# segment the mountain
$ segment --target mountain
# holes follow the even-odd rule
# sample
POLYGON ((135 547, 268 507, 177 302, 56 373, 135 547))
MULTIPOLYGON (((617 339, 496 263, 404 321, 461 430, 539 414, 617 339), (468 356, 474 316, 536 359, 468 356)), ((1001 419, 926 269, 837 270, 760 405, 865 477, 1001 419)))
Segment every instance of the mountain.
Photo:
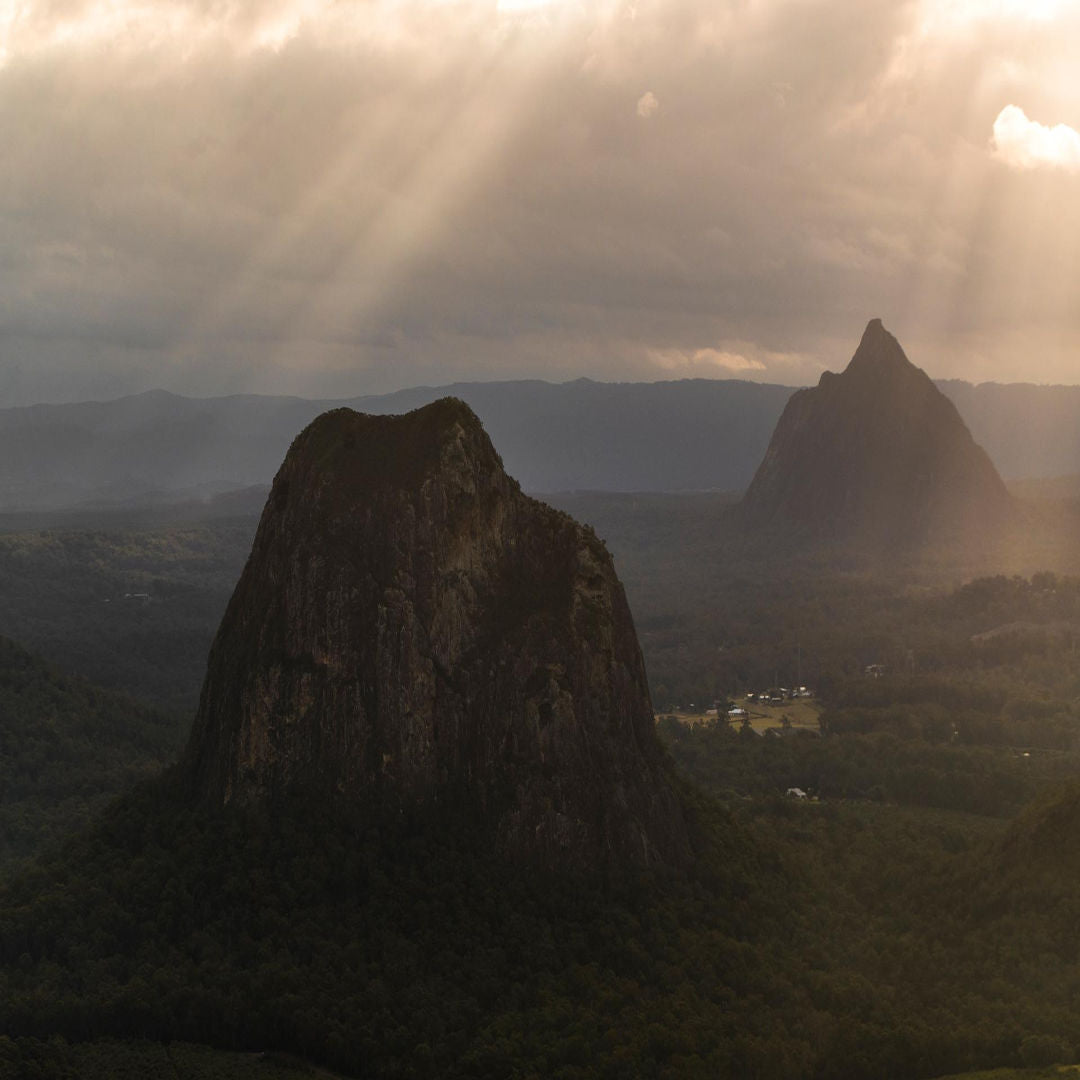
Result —
POLYGON ((987 449, 1002 475, 1012 479, 1063 477, 1080 472, 1080 386, 982 383, 977 385, 957 380, 941 380, 937 385, 954 402, 978 443, 987 449))
POLYGON ((35 406, 0 410, 0 510, 55 509, 86 505, 205 498, 226 490, 268 483, 297 431, 335 404, 377 414, 405 412, 451 394, 467 402, 479 414, 527 491, 591 489, 622 490, 738 489, 744 487, 791 389, 736 381, 695 380, 646 384, 604 384, 583 380, 558 385, 537 381, 459 384, 335 402, 247 395, 197 400, 157 391, 109 402, 35 406))
MULTIPOLYGON (((296 433, 319 414, 338 405, 376 414, 405 412, 446 396, 457 396, 475 410, 500 449, 510 471, 527 491, 742 491, 749 484, 785 404, 794 391, 790 387, 733 380, 688 380, 648 383, 601 383, 583 379, 558 385, 540 381, 480 382, 408 389, 389 394, 334 401, 252 395, 197 399, 156 391, 111 401, 0 409, 0 512, 175 503, 210 499, 222 492, 268 483, 296 433)), ((1013 478, 1066 475, 1080 471, 1080 387, 980 384, 939 382, 1003 475, 1013 478)))
POLYGON ((154 391, 113 401, 37 406, 0 410, 0 509, 42 509, 78 506, 88 502, 119 503, 132 499, 201 498, 266 480, 293 434, 322 410, 319 404, 301 399, 245 396, 200 400, 154 391))
MULTIPOLYGON (((405 412, 446 396, 459 397, 474 409, 497 444, 509 469, 527 491, 743 491, 750 482, 793 387, 732 380, 686 380, 650 383, 601 383, 583 379, 557 385, 540 381, 475 382, 332 401, 253 395, 197 399, 156 391, 110 401, 0 409, 0 512, 160 506, 207 501, 224 492, 268 483, 296 433, 319 414, 338 405, 376 414, 405 412)), ((936 384, 950 399, 1003 476, 1013 480, 1080 473, 1080 387, 941 381, 936 384)))
POLYGON ((375 417, 340 408, 321 416, 297 437, 277 475, 251 553, 215 640, 186 760, 197 799, 212 804, 276 804, 294 793, 334 796, 383 811, 429 809, 478 817, 499 848, 549 863, 680 863, 689 851, 679 805, 665 778, 643 663, 630 613, 608 551, 591 530, 523 493, 507 473, 475 414, 462 401, 444 399, 402 416, 375 417))
POLYGON ((955 407, 924 372, 909 361, 896 339, 875 319, 868 324, 857 350, 843 374, 823 373, 817 387, 800 390, 791 397, 777 425, 764 458, 741 503, 747 519, 759 527, 781 529, 802 536, 889 547, 910 543, 943 542, 996 535, 1014 516, 1013 502, 986 452, 976 444, 955 407))
POLYGON ((442 388, 424 388, 345 403, 361 411, 381 413, 406 411, 447 395, 462 399, 477 413, 511 471, 527 492, 586 490, 627 491, 736 491, 744 488, 767 444, 768 435, 792 391, 789 387, 734 380, 684 380, 649 383, 602 383, 581 379, 559 385, 535 381, 460 384, 442 388))

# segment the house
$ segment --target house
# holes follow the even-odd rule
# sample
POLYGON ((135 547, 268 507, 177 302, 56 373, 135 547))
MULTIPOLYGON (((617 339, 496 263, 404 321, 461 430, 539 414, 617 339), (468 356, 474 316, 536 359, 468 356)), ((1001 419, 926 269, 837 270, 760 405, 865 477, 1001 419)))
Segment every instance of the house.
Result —
POLYGON ((808 797, 805 791, 798 787, 789 787, 786 792, 786 796, 801 800, 806 800, 808 797))

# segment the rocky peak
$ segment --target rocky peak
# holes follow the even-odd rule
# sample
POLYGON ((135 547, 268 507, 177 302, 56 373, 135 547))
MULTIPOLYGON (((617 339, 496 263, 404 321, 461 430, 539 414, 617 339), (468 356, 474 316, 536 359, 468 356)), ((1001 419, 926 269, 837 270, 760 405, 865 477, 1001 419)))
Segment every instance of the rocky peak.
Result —
POLYGON ((250 555, 213 646, 185 766, 196 798, 214 803, 273 803, 290 793, 340 799, 384 812, 425 806, 483 822, 502 849, 548 863, 680 863, 689 852, 681 810, 665 776, 640 652, 626 600, 605 547, 587 527, 525 495, 508 475, 477 418, 463 402, 445 399, 403 416, 368 416, 341 409, 322 415, 296 438, 275 480, 250 555))
POLYGON ((909 361, 899 343, 876 318, 868 324, 856 352, 842 374, 824 373, 817 387, 794 393, 779 420, 766 454, 742 503, 746 516, 754 525, 781 528, 801 534, 886 547, 988 537, 1008 524, 1014 512, 1010 496, 985 452, 975 443, 953 404, 937 389, 928 375, 909 361))
POLYGON ((849 380, 856 379, 875 382, 904 380, 931 381, 927 375, 910 362, 896 338, 885 329, 881 320, 876 317, 868 323, 858 347, 843 374, 849 380))
POLYGON ((887 370, 891 368, 900 367, 917 372, 918 368, 908 360, 899 342, 888 331, 880 319, 872 319, 867 324, 858 348, 848 364, 848 372, 859 372, 859 370, 887 370))

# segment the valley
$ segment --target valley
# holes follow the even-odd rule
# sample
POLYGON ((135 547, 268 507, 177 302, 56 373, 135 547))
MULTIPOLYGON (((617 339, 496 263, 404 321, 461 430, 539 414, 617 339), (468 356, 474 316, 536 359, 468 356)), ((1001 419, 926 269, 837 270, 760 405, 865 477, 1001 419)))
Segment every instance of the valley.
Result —
POLYGON ((314 457, 283 470, 241 588, 229 603, 255 537, 260 506, 208 503, 9 516, 0 535, 0 632, 47 659, 4 645, 5 782, 0 794, 7 874, 0 905, 0 1076, 193 1075, 451 1077, 600 1077, 927 1078, 1005 1067, 1034 1072, 1076 1060, 1075 844, 1080 825, 1080 567, 1066 538, 1076 508, 1062 500, 1022 545, 985 550, 943 545, 897 551, 808 543, 749 523, 730 495, 572 492, 546 500, 596 532, 517 496, 467 412, 441 405, 447 450, 411 435, 380 473, 348 464, 356 441, 387 438, 381 425, 311 435, 314 457), (655 712, 656 765, 615 764, 581 787, 571 708, 606 693, 595 672, 635 665, 620 619, 608 554, 627 594, 655 712), (368 638, 346 623, 324 640, 319 611, 376 611, 386 599, 345 607, 332 598, 379 582, 408 625, 423 612, 432 638, 465 659, 430 669, 422 651, 397 651, 402 629, 368 638), (387 664, 400 672, 379 693, 406 687, 400 769, 385 707, 373 754, 348 741, 327 756, 338 701, 386 679, 387 664), (553 657, 546 680, 517 681, 496 650, 514 625, 531 627, 528 648, 553 657), (650 830, 638 856, 616 821, 583 812, 603 784, 650 830), (477 693, 498 704, 465 742, 417 738, 422 709, 465 734, 480 713, 451 711, 477 693), (517 516, 570 548, 523 546, 508 524, 517 516), (500 749, 483 731, 517 708, 527 721, 500 749), (570 658, 617 640, 620 658, 573 671, 570 658), (461 567, 448 577, 429 573, 428 545, 443 545, 461 567), (759 702, 748 693, 806 685, 813 697, 759 702), (214 636, 218 673, 207 682, 194 735, 190 729, 214 636), (483 795, 453 779, 456 768, 489 778, 483 795), (577 583, 531 588, 542 566, 577 583), (560 832, 563 812, 600 832, 560 832), (342 475, 311 505, 302 501, 337 469, 342 475), (305 566, 302 590, 273 590, 305 566), (642 790, 621 778, 659 767, 642 790), (305 735, 306 715, 329 728, 305 735), (334 660, 335 640, 358 651, 334 660), (446 683, 429 696, 427 670, 446 683))
MULTIPOLYGON (((616 559, 641 635, 662 737, 679 775, 703 794, 698 826, 726 836, 691 886, 635 885, 633 894, 578 882, 573 915, 557 881, 543 887, 539 923, 492 924, 488 898, 523 889, 517 908, 541 901, 536 880, 516 886, 457 835, 424 842, 370 836, 358 867, 332 872, 341 849, 319 845, 285 874, 299 837, 335 835, 328 823, 267 836, 252 855, 252 824, 185 820, 164 834, 139 794, 77 859, 85 867, 109 855, 113 917, 125 922, 146 885, 123 881, 123 864, 159 876, 149 895, 177 894, 176 904, 137 916, 149 922, 136 943, 106 947, 137 950, 110 978, 115 1002, 72 1028, 56 1014, 34 1025, 16 1003, 41 975, 6 976, 7 1023, 42 1040, 52 1025, 76 1043, 85 1029, 253 1048, 280 1045, 353 1074, 359 1060, 329 1046, 329 1029, 285 1027, 289 984, 316 1003, 316 1015, 345 1017, 305 980, 340 968, 318 942, 322 925, 343 925, 336 949, 358 948, 382 996, 369 1039, 394 1015, 405 1039, 425 1012, 412 995, 476 1013, 436 1024, 473 1032, 497 996, 515 1004, 481 1040, 499 1037, 500 1050, 471 1043, 492 1076, 528 1055, 539 1075, 574 1076, 616 1044, 637 1063, 633 1075, 715 1075, 752 1067, 762 1075, 824 1075, 827 1060, 847 1061, 843 1075, 878 1075, 902 1059, 906 1076, 933 1076, 975 1065, 1022 1063, 1021 1045, 1031 1030, 1050 1030, 1051 1057, 1068 1037, 1068 1015, 1042 971, 1059 916, 1030 914, 1007 931, 1022 953, 1038 935, 1034 981, 1016 982, 1016 956, 980 955, 999 931, 1004 913, 983 912, 971 927, 965 875, 984 876, 1015 815, 1080 773, 1072 639, 1059 631, 1080 617, 1075 578, 922 573, 885 579, 852 568, 789 564, 773 582, 765 558, 717 529, 731 504, 699 496, 575 497, 555 500, 597 526, 616 559), (794 678, 796 658, 819 696, 803 707, 832 725, 825 735, 747 736, 727 723, 667 724, 663 710, 794 678), (893 940, 918 940, 949 957, 950 979, 900 963, 893 940), (632 926, 637 969, 587 943, 608 926, 632 926), (362 930, 341 904, 349 894, 383 906, 384 929, 362 930), (550 943, 546 962, 529 947, 514 965, 484 971, 486 949, 523 948, 522 940, 550 943), (985 996, 963 988, 991 984, 1010 1023, 978 1035, 985 996), (258 955, 231 930, 255 916, 261 928, 264 974, 245 973, 258 955), (171 979, 122 989, 138 964, 157 966, 168 955, 171 979), (422 925, 427 953, 458 941, 440 975, 414 953, 422 925), (175 1004, 136 1021, 123 1011, 164 994, 175 1004), (405 915, 423 893, 444 897, 417 924, 405 915), (215 995, 232 980, 249 1003, 239 1014, 215 995), (191 851, 191 869, 180 875, 169 850, 191 851), (854 1023, 855 998, 874 1001, 874 1013, 854 1023), (710 1016, 716 1032, 706 1045, 692 1032, 710 1016), (801 805, 784 796, 799 786, 821 801, 801 805), (277 885, 258 869, 268 844, 277 885), (459 871, 435 857, 430 843, 443 844, 459 871), (664 1006, 670 993, 684 1003, 680 1020, 664 1006), (681 927, 677 947, 664 927, 671 918, 681 927), (865 676, 871 663, 887 665, 880 679, 865 676), (972 637, 1014 626, 978 645, 972 637), (493 997, 474 995, 490 979, 493 997)), ((124 644, 168 640, 178 619, 204 656, 256 521, 162 524, 138 530, 104 518, 65 541, 60 527, 0 537, 21 586, 9 592, 6 632, 25 637, 50 616, 52 658, 76 657, 83 674, 124 686, 124 644), (99 590, 173 592, 178 607, 139 604, 119 613, 142 630, 117 634, 110 605, 79 605, 75 585, 85 574, 99 590)), ((185 738, 201 675, 183 650, 164 651, 152 682, 141 664, 127 690, 174 705, 173 755, 185 738)), ((464 1050, 425 1031, 433 1064, 375 1057, 384 1075, 448 1075, 464 1050)), ((71 926, 74 938, 53 937, 40 962, 72 964, 76 940, 100 934, 70 901, 48 918, 71 926)), ((7 903, 7 941, 22 940, 28 910, 7 903)), ((76 876, 63 889, 68 896, 98 888, 76 876)), ((49 876, 71 872, 53 855, 49 876)))

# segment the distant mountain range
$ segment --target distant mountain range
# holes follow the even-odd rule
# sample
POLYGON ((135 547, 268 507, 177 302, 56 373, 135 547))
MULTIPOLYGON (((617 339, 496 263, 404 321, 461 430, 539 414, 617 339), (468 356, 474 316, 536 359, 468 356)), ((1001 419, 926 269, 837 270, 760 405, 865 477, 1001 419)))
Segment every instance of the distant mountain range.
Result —
MULTIPOLYGON (((249 395, 195 400, 160 391, 110 401, 0 409, 0 510, 65 508, 105 503, 181 501, 268 483, 295 435, 318 414, 339 404, 370 413, 406 412, 448 395, 460 397, 476 411, 502 455, 506 468, 529 491, 741 491, 750 483, 793 388, 735 380, 690 380, 650 383, 599 383, 583 379, 561 384, 532 381, 462 383, 338 401, 249 395)), ((1080 387, 982 384, 948 381, 937 384, 955 403, 973 435, 1005 478, 1054 477, 1080 472, 1080 387)))

